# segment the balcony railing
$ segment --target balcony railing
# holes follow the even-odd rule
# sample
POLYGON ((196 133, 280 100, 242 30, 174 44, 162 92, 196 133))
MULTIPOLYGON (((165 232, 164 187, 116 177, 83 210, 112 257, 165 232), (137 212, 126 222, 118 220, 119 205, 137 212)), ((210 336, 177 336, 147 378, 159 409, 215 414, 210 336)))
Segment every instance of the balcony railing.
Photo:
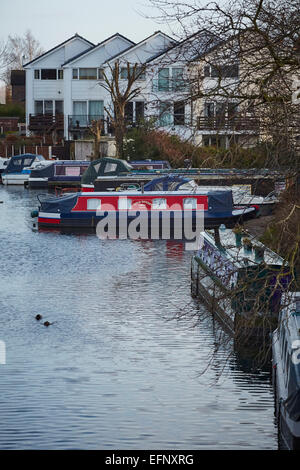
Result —
POLYGON ((170 79, 154 79, 152 83, 152 91, 155 92, 185 92, 189 91, 189 83, 181 79, 174 80, 170 79))
POLYGON ((28 127, 30 131, 43 131, 60 130, 64 130, 64 118, 63 114, 51 115, 53 114, 29 114, 29 125, 28 127))
POLYGON ((197 117, 197 126, 198 130, 220 130, 243 131, 259 131, 260 122, 257 117, 242 117, 236 116, 231 118, 222 116, 217 117, 197 117))
POLYGON ((88 128, 90 126, 91 126, 93 121, 97 121, 101 120, 104 125, 104 115, 71 115, 68 120, 69 124, 69 129, 72 130, 88 128))

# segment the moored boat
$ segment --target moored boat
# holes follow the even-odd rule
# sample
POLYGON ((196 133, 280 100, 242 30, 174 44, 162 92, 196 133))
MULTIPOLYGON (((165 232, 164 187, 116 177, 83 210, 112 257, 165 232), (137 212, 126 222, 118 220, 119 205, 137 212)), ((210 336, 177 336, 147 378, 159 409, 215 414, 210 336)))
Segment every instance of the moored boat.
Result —
POLYGON ((39 167, 43 167, 49 164, 49 161, 45 160, 42 155, 30 154, 24 154, 11 157, 4 172, 2 174, 2 181, 4 185, 24 185, 25 181, 29 179, 30 174, 33 168, 39 167))
POLYGON ((57 160, 48 163, 50 164, 41 168, 36 168, 32 170, 30 175, 26 184, 30 189, 59 187, 72 186, 80 186, 82 175, 90 165, 90 161, 64 160, 57 160))
POLYGON ((126 216, 127 223, 137 219, 144 221, 151 227, 154 219, 159 221, 163 230, 163 223, 170 223, 173 230, 178 220, 183 221, 185 217, 190 217, 193 227, 198 226, 203 222, 202 227, 216 227, 222 224, 231 226, 252 216, 255 209, 242 207, 238 209, 233 208, 232 192, 227 190, 211 191, 205 191, 196 194, 186 191, 151 191, 147 192, 132 190, 118 192, 81 192, 58 197, 39 199, 40 205, 38 212, 38 222, 39 226, 70 228, 95 228, 99 222, 109 216, 115 217, 117 223, 126 216))
POLYGON ((203 245, 192 259, 191 272, 191 292, 194 297, 201 297, 215 316, 220 320, 235 338, 240 338, 244 345, 249 340, 252 346, 257 340, 261 343, 261 337, 268 338, 270 333, 277 327, 281 296, 288 289, 291 279, 290 269, 282 258, 259 242, 253 239, 255 246, 250 246, 248 234, 244 232, 244 245, 241 233, 236 234, 231 230, 221 229, 215 234, 210 231, 203 232, 203 245))
POLYGON ((279 428, 280 436, 284 443, 284 447, 293 450, 300 449, 300 292, 295 292, 285 296, 283 301, 282 310, 279 318, 278 327, 274 332, 272 336, 272 343, 273 381, 275 396, 275 407, 279 428))

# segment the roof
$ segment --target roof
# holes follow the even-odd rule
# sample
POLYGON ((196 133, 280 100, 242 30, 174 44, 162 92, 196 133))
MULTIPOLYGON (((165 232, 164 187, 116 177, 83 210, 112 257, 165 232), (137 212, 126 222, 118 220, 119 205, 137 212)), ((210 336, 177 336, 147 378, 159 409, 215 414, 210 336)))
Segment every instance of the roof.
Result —
POLYGON ((145 38, 139 42, 132 46, 117 54, 113 56, 108 60, 105 62, 107 63, 119 57, 120 57, 130 50, 133 50, 141 45, 156 35, 161 34, 168 38, 177 45, 177 41, 166 34, 159 30, 157 31, 156 31, 151 35, 145 38))
POLYGON ((194 60, 203 56, 218 46, 225 41, 223 41, 215 35, 210 32, 206 30, 202 30, 194 33, 186 38, 180 42, 178 42, 167 49, 153 56, 146 61, 146 63, 152 62, 154 60, 163 55, 168 53, 170 51, 176 49, 176 47, 181 47, 186 43, 187 43, 192 39, 198 36, 201 39, 205 39, 210 37, 214 42, 210 48, 204 47, 200 54, 195 54, 195 55, 192 60, 194 60))
POLYGON ((58 49, 74 39, 77 38, 81 39, 89 44, 94 47, 95 45, 91 42, 76 33, 76 34, 66 40, 54 47, 27 63, 23 65, 24 68, 29 65, 51 53, 57 49, 58 49))
POLYGON ((63 66, 68 64, 79 58, 103 45, 109 41, 116 37, 120 37, 131 43, 132 45, 128 48, 125 50, 129 49, 135 45, 135 43, 121 34, 117 33, 115 33, 115 34, 102 41, 96 45, 94 45, 90 48, 89 49, 82 52, 71 58, 63 64, 63 66))

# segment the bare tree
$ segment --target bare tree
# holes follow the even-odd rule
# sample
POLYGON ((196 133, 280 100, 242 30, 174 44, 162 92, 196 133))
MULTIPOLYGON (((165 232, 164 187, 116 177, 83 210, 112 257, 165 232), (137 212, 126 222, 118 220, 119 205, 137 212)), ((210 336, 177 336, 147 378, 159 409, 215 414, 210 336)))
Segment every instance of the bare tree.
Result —
POLYGON ((187 58, 191 71, 191 97, 197 105, 197 112, 204 125, 208 123, 207 117, 216 117, 215 121, 211 119, 210 128, 221 135, 226 126, 236 130, 247 129, 257 133, 260 141, 272 143, 272 151, 267 157, 266 166, 274 166, 288 160, 295 167, 296 159, 299 166, 299 155, 296 138, 299 133, 299 105, 292 101, 295 80, 299 77, 299 46, 300 6, 297 0, 278 1, 258 0, 249 1, 245 0, 206 3, 201 0, 188 1, 149 0, 151 4, 159 9, 157 20, 177 27, 178 34, 181 38, 183 46, 189 37, 193 39, 194 59, 187 58), (204 116, 204 103, 209 100, 215 103, 215 109, 212 116, 204 116), (201 40, 197 51, 197 40, 206 36, 208 40, 205 45, 201 40), (210 78, 209 87, 205 82, 205 78, 210 78))
POLYGON ((1 69, 1 78, 8 86, 10 83, 10 76, 11 70, 20 70, 23 68, 23 64, 32 60, 42 54, 43 50, 38 40, 35 39, 31 31, 27 30, 24 36, 20 36, 16 35, 13 36, 9 35, 3 55, 3 61, 5 69, 3 72, 1 69))
POLYGON ((126 121, 126 105, 137 96, 141 93, 141 88, 137 82, 138 80, 145 71, 145 66, 137 63, 133 64, 126 62, 126 65, 121 65, 119 61, 115 61, 113 65, 108 64, 108 71, 103 73, 103 80, 99 85, 109 92, 113 106, 112 109, 104 108, 109 118, 110 124, 114 128, 116 141, 117 155, 122 158, 123 156, 123 149, 124 137, 126 133, 127 122, 126 121), (124 79, 121 75, 121 70, 125 70, 124 79))

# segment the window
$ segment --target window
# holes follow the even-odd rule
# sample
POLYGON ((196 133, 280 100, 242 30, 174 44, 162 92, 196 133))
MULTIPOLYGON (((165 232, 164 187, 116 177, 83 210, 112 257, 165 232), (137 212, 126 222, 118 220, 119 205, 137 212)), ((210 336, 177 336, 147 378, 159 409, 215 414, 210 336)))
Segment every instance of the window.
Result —
POLYGON ((78 79, 78 69, 72 69, 72 78, 74 79, 78 79))
POLYGON ((209 118, 214 117, 214 103, 210 102, 208 102, 204 104, 204 116, 209 118))
POLYGON ((117 164, 115 163, 106 163, 104 171, 104 173, 108 173, 115 172, 117 168, 117 164))
POLYGON ((57 78, 60 80, 64 79, 63 78, 63 69, 58 69, 57 72, 57 78))
POLYGON ((45 100, 44 103, 44 114, 49 114, 53 115, 53 101, 51 100, 52 101, 48 100, 45 100))
POLYGON ((103 80, 104 78, 104 69, 100 68, 97 70, 98 78, 98 80, 103 80))
POLYGON ((40 79, 40 70, 38 69, 36 70, 34 70, 34 79, 40 79))
POLYGON ((43 114, 43 101, 35 101, 35 112, 36 116, 38 114, 43 114))
POLYGON ((99 101, 89 101, 89 115, 91 120, 96 119, 103 118, 104 114, 104 105, 103 101, 99 101))
POLYGON ((169 126, 173 124, 172 107, 171 103, 167 102, 162 102, 160 103, 159 118, 159 125, 162 126, 169 126))
POLYGON ((80 176, 80 167, 72 166, 68 166, 66 167, 65 168, 65 172, 66 176, 73 176, 77 177, 80 176))
POLYGON ((101 210, 101 199, 96 198, 92 198, 87 200, 87 210, 101 210))
POLYGON ((57 76, 57 72, 56 69, 41 69, 41 80, 56 80, 57 76))
POLYGON ((80 68, 79 71, 79 79, 82 80, 97 80, 97 69, 95 68, 80 68))
POLYGON ((222 78, 234 78, 238 77, 239 71, 239 69, 238 64, 234 64, 230 65, 219 65, 211 66, 210 69, 210 75, 211 77, 222 78))
POLYGON ((63 101, 59 100, 58 100, 56 101, 55 102, 55 115, 62 114, 63 114, 63 103, 64 105, 63 101))
POLYGON ((169 91, 169 68, 164 68, 160 70, 158 74, 158 91, 169 91))
POLYGON ((168 208, 167 207, 167 203, 166 199, 162 198, 156 198, 152 200, 152 209, 161 210, 168 208))
POLYGON ((183 78, 183 68, 175 67, 177 68, 172 68, 172 87, 174 91, 182 90, 184 87, 185 86, 183 78))
POLYGON ((197 199, 195 198, 185 198, 183 201, 183 208, 186 209, 196 209, 197 207, 197 199))
POLYGON ((127 102, 125 106, 125 117, 126 121, 133 122, 133 102, 127 102))
POLYGON ((137 101, 136 103, 135 101, 136 113, 136 121, 139 121, 144 119, 144 102, 142 101, 137 101))
POLYGON ((118 201, 118 209, 123 210, 127 210, 131 209, 132 202, 131 199, 129 199, 125 197, 120 197, 118 201))
MULTIPOLYGON (((135 69, 135 74, 134 75, 136 80, 145 80, 145 72, 141 66, 137 66, 135 69)), ((123 79, 127 80, 128 78, 128 67, 122 67, 120 73, 120 78, 123 79)), ((133 76, 134 70, 134 68, 133 67, 129 67, 129 72, 131 76, 133 76)))
POLYGON ((74 101, 73 104, 73 113, 72 124, 77 126, 78 127, 87 125, 87 102, 85 101, 74 101))
POLYGON ((185 121, 185 107, 184 102, 174 102, 174 125, 184 125, 185 121))

